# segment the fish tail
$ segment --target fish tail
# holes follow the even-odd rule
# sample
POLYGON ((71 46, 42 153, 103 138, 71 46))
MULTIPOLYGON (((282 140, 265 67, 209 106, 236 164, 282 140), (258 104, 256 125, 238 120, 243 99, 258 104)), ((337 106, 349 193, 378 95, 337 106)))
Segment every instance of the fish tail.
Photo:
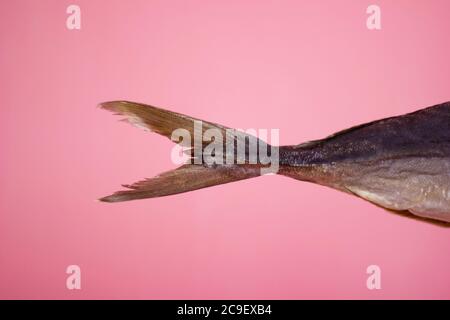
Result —
MULTIPOLYGON (((260 165, 249 163, 248 157, 238 163, 237 157, 233 163, 225 162, 230 155, 227 151, 222 153, 216 150, 214 155, 216 162, 211 164, 211 155, 205 156, 204 151, 209 143, 202 140, 196 144, 191 138, 189 143, 182 141, 189 158, 188 162, 173 170, 165 172, 152 178, 145 179, 129 185, 123 185, 127 190, 118 191, 98 200, 106 202, 118 202, 139 199, 159 197, 182 193, 194 190, 260 176, 260 165)), ((235 136, 231 137, 228 135, 236 133, 221 125, 196 119, 188 116, 152 106, 126 101, 112 101, 100 104, 99 107, 125 117, 123 120, 142 129, 160 134, 172 140, 181 138, 176 132, 187 134, 193 137, 197 135, 203 136, 207 130, 214 129, 215 134, 223 137, 225 142, 227 136, 235 145, 235 136)), ((250 151, 247 144, 245 150, 247 157, 250 151)), ((237 150, 233 150, 234 157, 237 150)), ((243 138, 251 138, 249 135, 243 138)))

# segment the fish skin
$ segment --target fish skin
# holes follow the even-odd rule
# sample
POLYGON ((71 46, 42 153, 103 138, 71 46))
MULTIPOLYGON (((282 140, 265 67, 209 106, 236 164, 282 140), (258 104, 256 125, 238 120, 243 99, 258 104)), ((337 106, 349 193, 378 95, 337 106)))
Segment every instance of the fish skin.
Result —
POLYGON ((416 216, 450 222, 450 101, 408 114, 379 120, 344 130, 324 139, 294 146, 280 147, 280 174, 300 180, 313 182, 356 195, 385 208, 400 211, 407 210, 416 216))

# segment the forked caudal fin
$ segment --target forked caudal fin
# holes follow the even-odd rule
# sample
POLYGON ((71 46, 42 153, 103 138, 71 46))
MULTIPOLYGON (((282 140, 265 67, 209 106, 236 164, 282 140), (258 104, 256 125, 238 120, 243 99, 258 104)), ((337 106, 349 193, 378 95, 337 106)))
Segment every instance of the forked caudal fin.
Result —
POLYGON ((100 104, 101 108, 126 117, 122 119, 137 127, 160 134, 183 146, 190 158, 187 164, 149 179, 137 182, 131 185, 122 185, 129 190, 120 191, 99 200, 106 202, 116 202, 165 196, 194 190, 259 176, 261 173, 272 172, 278 170, 278 148, 272 147, 253 136, 213 123, 200 120, 184 115, 148 105, 124 101, 113 101, 100 104), (222 143, 222 147, 218 147, 217 143, 222 143), (215 146, 211 149, 211 143, 215 146))

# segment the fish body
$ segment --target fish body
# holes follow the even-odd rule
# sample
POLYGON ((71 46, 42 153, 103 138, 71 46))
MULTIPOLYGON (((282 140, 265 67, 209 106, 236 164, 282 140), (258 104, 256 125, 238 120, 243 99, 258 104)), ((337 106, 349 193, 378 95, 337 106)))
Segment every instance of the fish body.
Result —
MULTIPOLYGON (((406 210, 417 216, 446 222, 450 222, 450 101, 408 114, 379 120, 364 124, 341 131, 323 139, 292 146, 270 147, 272 151, 279 152, 279 165, 278 174, 299 180, 312 182, 355 195, 387 209, 399 211, 406 210)), ((99 200, 113 202, 156 197, 174 194, 259 176, 262 165, 246 163, 227 165, 197 165, 190 163, 158 176, 127 186, 128 190, 118 192, 99 200)), ((101 104, 103 108, 124 116, 128 122, 171 138, 174 130, 182 128, 194 134, 195 128, 194 123, 197 119, 155 107, 126 101, 114 101, 101 104)), ((203 130, 216 129, 223 133, 224 137, 228 135, 227 127, 204 121, 205 126, 203 130)), ((201 144, 200 149, 205 151, 205 145, 201 144)))
POLYGON ((450 103, 444 103, 408 114, 375 121, 339 132, 325 139, 295 146, 280 147, 280 173, 296 179, 309 181, 328 186, 358 196, 385 208, 402 211, 407 210, 418 216, 450 222, 450 103))

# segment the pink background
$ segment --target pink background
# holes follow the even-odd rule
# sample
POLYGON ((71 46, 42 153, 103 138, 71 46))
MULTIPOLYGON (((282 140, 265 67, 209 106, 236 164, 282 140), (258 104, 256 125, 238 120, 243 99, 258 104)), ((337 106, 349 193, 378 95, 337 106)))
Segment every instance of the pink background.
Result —
POLYGON ((0 129, 0 298, 127 298, 150 299, 173 298, 250 298, 254 299, 353 298, 450 298, 450 229, 398 216, 351 196, 330 189, 277 176, 268 176, 165 198, 114 204, 100 203, 96 199, 119 189, 121 183, 130 183, 175 167, 170 161, 171 142, 117 121, 117 117, 95 107, 101 101, 124 99, 153 104, 232 127, 280 129, 280 144, 294 144, 322 137, 349 126, 450 100, 450 1, 408 0, 386 1, 114 1, 0 1, 0 88, 1 106, 0 129), (73 32, 66 28, 66 7, 74 2, 82 8, 82 30, 73 32), (376 3, 382 9, 382 31, 369 31, 366 27, 366 6, 376 3), (74 263, 82 268, 82 290, 67 291, 65 267, 74 263), (366 268, 373 263, 382 269, 382 290, 366 289, 366 268))

